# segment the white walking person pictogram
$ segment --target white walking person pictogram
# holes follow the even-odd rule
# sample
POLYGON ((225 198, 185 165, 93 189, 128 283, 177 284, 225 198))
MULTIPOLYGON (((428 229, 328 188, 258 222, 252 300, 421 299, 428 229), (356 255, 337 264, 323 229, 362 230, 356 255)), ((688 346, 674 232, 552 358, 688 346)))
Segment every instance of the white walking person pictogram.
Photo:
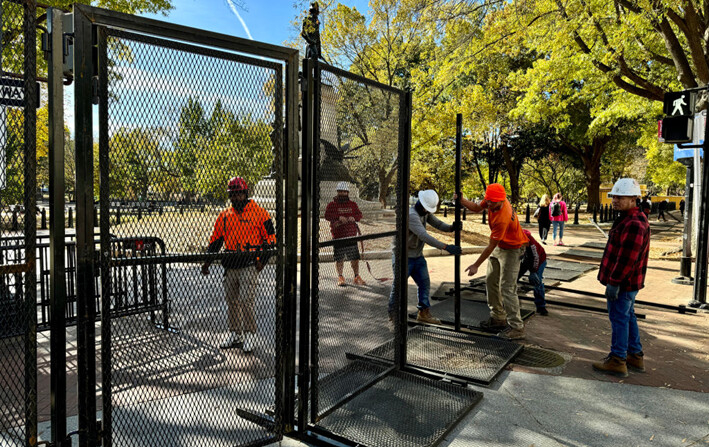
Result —
POLYGON ((673 107, 672 116, 677 115, 675 114, 683 115, 683 111, 682 107, 688 104, 684 101, 685 95, 682 95, 681 97, 673 101, 673 107))

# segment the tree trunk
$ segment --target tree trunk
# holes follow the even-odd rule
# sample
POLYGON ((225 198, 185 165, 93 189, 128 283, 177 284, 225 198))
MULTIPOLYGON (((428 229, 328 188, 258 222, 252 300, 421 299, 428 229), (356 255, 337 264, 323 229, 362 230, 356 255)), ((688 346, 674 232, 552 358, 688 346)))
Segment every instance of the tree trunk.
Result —
POLYGON ((505 145, 502 145, 502 149, 506 167, 510 182, 510 201, 513 205, 518 203, 520 201, 519 188, 519 170, 517 165, 516 165, 509 152, 509 148, 505 145))

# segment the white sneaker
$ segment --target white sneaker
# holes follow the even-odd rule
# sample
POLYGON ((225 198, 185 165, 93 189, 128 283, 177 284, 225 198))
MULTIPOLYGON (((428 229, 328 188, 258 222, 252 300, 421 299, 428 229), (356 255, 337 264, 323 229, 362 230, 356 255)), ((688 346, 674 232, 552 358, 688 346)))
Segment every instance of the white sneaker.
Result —
POLYGON ((242 348, 243 352, 247 353, 253 351, 255 339, 255 334, 247 332, 244 336, 244 340, 242 348))
POLYGON ((230 332, 228 336, 220 346, 221 349, 226 349, 234 347, 239 344, 243 342, 243 338, 241 333, 234 332, 230 332))

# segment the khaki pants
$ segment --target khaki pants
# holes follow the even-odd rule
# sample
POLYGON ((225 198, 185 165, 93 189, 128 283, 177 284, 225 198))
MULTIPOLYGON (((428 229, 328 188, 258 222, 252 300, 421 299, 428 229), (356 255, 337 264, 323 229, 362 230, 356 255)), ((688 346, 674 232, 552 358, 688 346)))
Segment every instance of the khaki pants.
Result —
POLYGON ((256 333, 256 325, 254 308, 256 291, 258 284, 258 273, 254 266, 235 269, 226 269, 224 279, 225 296, 228 309, 228 322, 229 330, 233 332, 245 332, 256 333))
POLYGON ((491 317, 498 320, 506 320, 509 326, 518 330, 524 330, 524 325, 520 314, 519 299, 517 293, 517 282, 520 265, 520 259, 524 252, 525 248, 511 249, 503 249, 496 247, 493 251, 488 261, 486 282, 487 294, 487 300, 491 317))

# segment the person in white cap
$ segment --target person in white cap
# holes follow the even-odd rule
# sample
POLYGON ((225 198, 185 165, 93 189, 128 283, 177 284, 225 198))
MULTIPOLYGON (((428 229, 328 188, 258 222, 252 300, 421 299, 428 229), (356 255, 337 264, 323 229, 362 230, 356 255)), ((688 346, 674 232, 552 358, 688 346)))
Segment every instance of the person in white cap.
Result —
MULTIPOLYGON (((436 218, 433 214, 437 209, 439 199, 437 193, 433 190, 423 190, 418 193, 418 201, 409 210, 409 224, 407 242, 408 277, 412 277, 418 288, 418 307, 417 321, 432 324, 441 324, 441 321, 431 314, 429 298, 430 292, 430 279, 426 261, 423 255, 424 243, 446 251, 451 254, 461 254, 461 247, 454 245, 446 245, 428 234, 426 230, 427 223, 441 231, 452 232, 457 228, 456 223, 449 225, 436 218)), ((389 320, 393 324, 395 312, 394 307, 395 303, 394 288, 392 288, 388 304, 389 320)))
POLYGON ((624 377, 628 376, 628 368, 641 372, 645 372, 644 359, 634 308, 635 299, 639 290, 643 288, 649 256, 650 229, 647 217, 636 205, 636 198, 641 195, 640 187, 637 181, 631 178, 621 178, 614 185, 609 195, 612 199, 613 210, 619 213, 608 235, 608 239, 600 265, 598 279, 606 288, 605 294, 612 332, 610 354, 601 362, 593 363, 593 369, 605 373, 624 377))
MULTIPOLYGON (((349 198, 349 184, 345 181, 340 181, 336 187, 337 193, 332 202, 327 205, 324 217, 330 224, 333 239, 337 239, 354 237, 358 235, 359 231, 357 224, 362 218, 362 214, 357 204, 349 198)), ((366 285, 366 283, 361 277, 359 273, 359 267, 360 253, 356 242, 350 241, 340 243, 333 246, 334 251, 333 256, 338 276, 338 286, 345 286, 346 282, 343 275, 344 271, 344 261, 349 259, 354 275, 353 283, 357 285, 366 285)))

